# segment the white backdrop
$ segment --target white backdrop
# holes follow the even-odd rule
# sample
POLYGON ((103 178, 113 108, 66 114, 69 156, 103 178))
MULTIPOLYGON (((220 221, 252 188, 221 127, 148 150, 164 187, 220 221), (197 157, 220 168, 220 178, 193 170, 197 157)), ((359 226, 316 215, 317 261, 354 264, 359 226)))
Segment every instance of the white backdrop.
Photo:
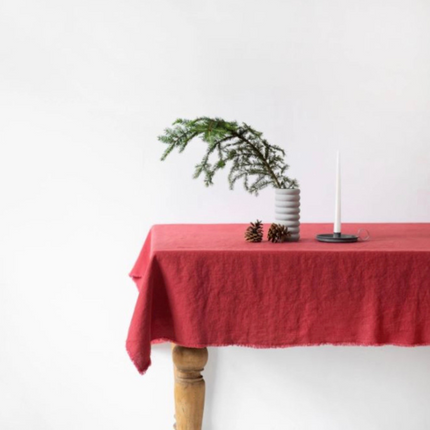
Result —
MULTIPOLYGON (((155 137, 177 117, 215 116, 247 122, 287 150, 292 175, 301 181, 303 222, 332 221, 335 151, 341 149, 343 160, 343 220, 348 221, 430 222, 430 25, 430 3, 426 0, 303 1, 299 0, 179 0, 74 0, 13 0, 0 5, 0 429, 5 430, 167 429, 173 422, 171 362, 167 345, 153 348, 153 368, 143 377, 137 374, 125 351, 124 343, 137 292, 128 276, 151 224, 175 222, 248 222, 257 218, 273 221, 273 190, 264 191, 258 198, 247 195, 240 186, 231 193, 222 174, 210 190, 190 177, 204 147, 197 142, 182 155, 174 155, 162 164, 159 160, 163 148, 155 137)), ((310 430, 422 430, 430 428, 430 349, 326 347, 269 351, 233 348, 211 349, 206 375, 208 390, 205 430, 279 429, 310 430)))

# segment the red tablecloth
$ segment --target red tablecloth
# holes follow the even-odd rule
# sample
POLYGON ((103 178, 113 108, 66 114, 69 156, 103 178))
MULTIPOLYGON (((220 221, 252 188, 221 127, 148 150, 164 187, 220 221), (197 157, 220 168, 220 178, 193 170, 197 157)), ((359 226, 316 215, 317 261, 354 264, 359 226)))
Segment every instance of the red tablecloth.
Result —
POLYGON ((314 238, 317 233, 331 232, 332 224, 302 224, 300 243, 273 244, 266 241, 259 243, 246 243, 243 236, 246 225, 231 225, 156 225, 150 231, 137 261, 130 275, 136 282, 139 292, 127 340, 127 349, 139 372, 144 373, 150 365, 151 342, 172 341, 183 346, 194 347, 237 345, 264 348, 330 344, 339 345, 385 345, 415 346, 430 344, 430 224, 343 224, 343 233, 356 233, 359 227, 366 227, 371 233, 371 240, 352 244, 334 244, 317 242, 314 238))

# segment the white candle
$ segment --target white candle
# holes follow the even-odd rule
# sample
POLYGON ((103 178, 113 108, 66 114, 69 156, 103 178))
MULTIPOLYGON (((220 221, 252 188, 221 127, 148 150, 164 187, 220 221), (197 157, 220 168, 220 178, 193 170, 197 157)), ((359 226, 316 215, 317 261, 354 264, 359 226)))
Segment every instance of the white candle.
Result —
POLYGON ((336 178, 336 186, 335 209, 334 233, 341 233, 341 181, 340 158, 340 153, 338 150, 337 155, 336 178))

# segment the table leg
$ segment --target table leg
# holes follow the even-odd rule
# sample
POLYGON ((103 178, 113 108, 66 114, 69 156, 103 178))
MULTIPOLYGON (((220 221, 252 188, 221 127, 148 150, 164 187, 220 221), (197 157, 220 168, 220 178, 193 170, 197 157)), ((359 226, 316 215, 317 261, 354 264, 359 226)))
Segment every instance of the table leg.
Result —
POLYGON ((206 348, 188 348, 177 345, 172 345, 172 353, 174 366, 175 386, 174 392, 175 400, 176 423, 175 430, 201 430, 202 424, 205 394, 205 382, 201 374, 208 359, 208 352, 206 348))

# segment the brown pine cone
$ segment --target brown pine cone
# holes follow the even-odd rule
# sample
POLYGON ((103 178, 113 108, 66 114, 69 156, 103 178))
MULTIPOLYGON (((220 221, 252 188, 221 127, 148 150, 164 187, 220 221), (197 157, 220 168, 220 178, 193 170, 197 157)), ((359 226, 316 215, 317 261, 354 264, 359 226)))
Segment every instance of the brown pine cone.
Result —
POLYGON ((250 226, 248 226, 245 232, 244 237, 245 237, 246 241, 253 242, 261 242, 263 238, 263 226, 262 221, 257 220, 255 223, 250 223, 250 226))
POLYGON ((291 236, 291 234, 288 230, 288 227, 285 226, 280 224, 272 223, 268 231, 268 240, 274 243, 280 243, 287 242, 291 236))

